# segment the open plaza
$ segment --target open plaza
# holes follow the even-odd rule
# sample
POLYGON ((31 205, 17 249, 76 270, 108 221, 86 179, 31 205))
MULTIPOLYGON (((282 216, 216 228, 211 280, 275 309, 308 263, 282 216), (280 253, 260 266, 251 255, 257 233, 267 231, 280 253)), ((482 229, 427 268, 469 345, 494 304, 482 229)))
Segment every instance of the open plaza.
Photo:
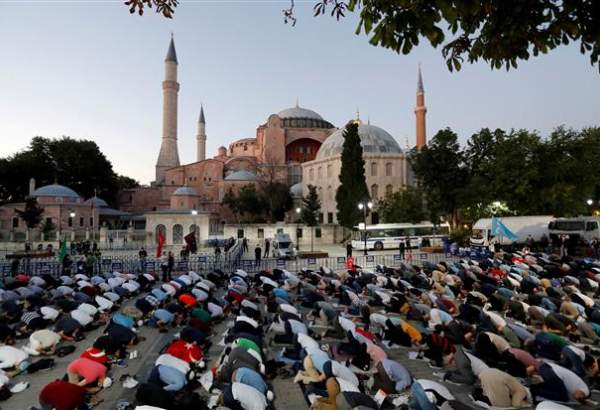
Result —
POLYGON ((0 129, 0 410, 600 410, 600 75, 600 1, 584 0, 384 0, 171 0, 75 1, 1 0, 0 129))

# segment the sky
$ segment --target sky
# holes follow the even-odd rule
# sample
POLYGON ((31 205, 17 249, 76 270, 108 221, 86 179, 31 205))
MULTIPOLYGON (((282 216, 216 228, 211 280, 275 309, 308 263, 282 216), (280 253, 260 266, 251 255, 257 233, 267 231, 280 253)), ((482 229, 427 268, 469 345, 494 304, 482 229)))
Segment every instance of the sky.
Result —
POLYGON ((359 111, 362 120, 386 129, 404 147, 415 143, 414 107, 418 64, 422 66, 426 94, 428 138, 447 126, 456 131, 463 142, 482 127, 538 130, 543 136, 559 125, 575 128, 600 125, 600 74, 574 44, 519 64, 518 70, 491 70, 486 63, 464 64, 461 72, 449 72, 439 50, 424 42, 407 57, 369 44, 366 35, 355 36, 356 15, 339 22, 332 17, 312 17, 313 0, 296 0, 296 27, 283 23, 282 9, 288 5, 288 0, 182 0, 172 21, 147 10, 143 16, 131 15, 121 0, 0 0, 0 158, 26 148, 33 136, 86 138, 96 141, 118 172, 148 184, 152 180, 161 140, 163 62, 173 32, 179 63, 179 151, 181 163, 194 162, 196 125, 201 103, 206 113, 207 155, 214 155, 218 147, 241 138, 254 137, 258 126, 266 121, 269 115, 295 105, 297 98, 301 106, 315 110, 336 126, 342 126, 359 111))

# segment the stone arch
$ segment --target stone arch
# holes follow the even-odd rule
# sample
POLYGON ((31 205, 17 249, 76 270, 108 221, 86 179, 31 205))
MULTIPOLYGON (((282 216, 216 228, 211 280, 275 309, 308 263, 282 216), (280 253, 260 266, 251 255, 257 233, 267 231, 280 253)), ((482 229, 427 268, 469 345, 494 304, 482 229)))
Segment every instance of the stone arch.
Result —
POLYGON ((167 234, 165 225, 161 224, 158 224, 155 228, 154 237, 155 243, 158 243, 159 241, 159 232, 162 233, 162 234, 165 239, 165 244, 167 241, 167 234))
POLYGON ((378 186, 377 184, 373 184, 371 187, 371 197, 373 201, 376 201, 378 198, 378 194, 379 194, 378 190, 378 186))
POLYGON ((175 244, 182 244, 183 242, 183 226, 180 224, 176 224, 173 226, 172 237, 172 243, 175 244))

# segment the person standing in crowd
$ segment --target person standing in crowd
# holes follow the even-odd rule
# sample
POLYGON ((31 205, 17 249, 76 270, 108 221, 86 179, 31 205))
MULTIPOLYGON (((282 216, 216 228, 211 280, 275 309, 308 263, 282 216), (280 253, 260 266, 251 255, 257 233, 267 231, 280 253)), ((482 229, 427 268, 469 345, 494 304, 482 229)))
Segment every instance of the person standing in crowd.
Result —
POLYGON ((262 251, 259 245, 257 245, 255 249, 255 261, 258 266, 261 262, 262 251))
POLYGON ((243 252, 246 253, 249 251, 248 242, 246 238, 243 238, 242 243, 243 252))
POLYGON ((352 244, 349 240, 346 245, 346 253, 347 258, 352 256, 353 248, 352 249, 352 244))
POLYGON ((217 243, 214 250, 214 254, 216 259, 219 259, 221 255, 221 249, 218 243, 217 243))
POLYGON ((168 279, 171 280, 172 280, 172 275, 174 268, 175 261, 173 252, 169 251, 168 254, 168 270, 167 268, 168 274, 168 279))
POLYGON ((399 253, 401 260, 404 260, 405 252, 405 248, 406 246, 404 241, 400 240, 399 245, 399 253))
POLYGON ((168 268, 169 262, 166 252, 163 252, 160 259, 162 275, 162 278, 163 282, 167 282, 169 279, 170 281, 169 276, 168 272, 169 272, 168 268))
POLYGON ((147 252, 143 246, 142 246, 139 252, 138 251, 139 258, 142 262, 143 261, 147 258, 147 252))
POLYGON ((270 247, 270 241, 267 237, 265 240, 265 245, 264 258, 268 258, 269 257, 270 247))

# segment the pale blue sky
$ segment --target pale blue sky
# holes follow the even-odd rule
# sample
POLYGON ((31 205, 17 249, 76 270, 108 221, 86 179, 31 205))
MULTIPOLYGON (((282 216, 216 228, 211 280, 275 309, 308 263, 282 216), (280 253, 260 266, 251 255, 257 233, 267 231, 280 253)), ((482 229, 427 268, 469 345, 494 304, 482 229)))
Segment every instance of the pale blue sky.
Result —
POLYGON ((312 18, 312 1, 297 2, 297 27, 283 24, 281 12, 288 1, 182 1, 172 21, 148 12, 144 17, 129 14, 122 1, 0 1, 0 157, 25 148, 33 135, 93 138, 113 163, 115 170, 146 183, 152 180, 160 142, 163 65, 171 30, 174 34, 179 62, 179 150, 183 164, 195 159, 196 123, 201 101, 205 108, 208 135, 207 152, 211 156, 217 148, 239 138, 255 136, 255 129, 271 114, 294 105, 297 96, 302 106, 315 110, 335 125, 342 125, 360 109, 361 118, 388 130, 404 148, 407 139, 414 145, 414 109, 417 65, 422 62, 428 110, 428 136, 447 125, 457 131, 463 140, 482 127, 539 129, 544 135, 559 124, 577 128, 600 124, 600 74, 579 51, 578 46, 564 47, 548 55, 521 64, 517 70, 492 72, 486 64, 464 65, 461 73, 449 73, 439 51, 424 44, 407 57, 368 44, 366 37, 353 35, 357 20, 352 17, 340 23, 328 17, 312 18))

